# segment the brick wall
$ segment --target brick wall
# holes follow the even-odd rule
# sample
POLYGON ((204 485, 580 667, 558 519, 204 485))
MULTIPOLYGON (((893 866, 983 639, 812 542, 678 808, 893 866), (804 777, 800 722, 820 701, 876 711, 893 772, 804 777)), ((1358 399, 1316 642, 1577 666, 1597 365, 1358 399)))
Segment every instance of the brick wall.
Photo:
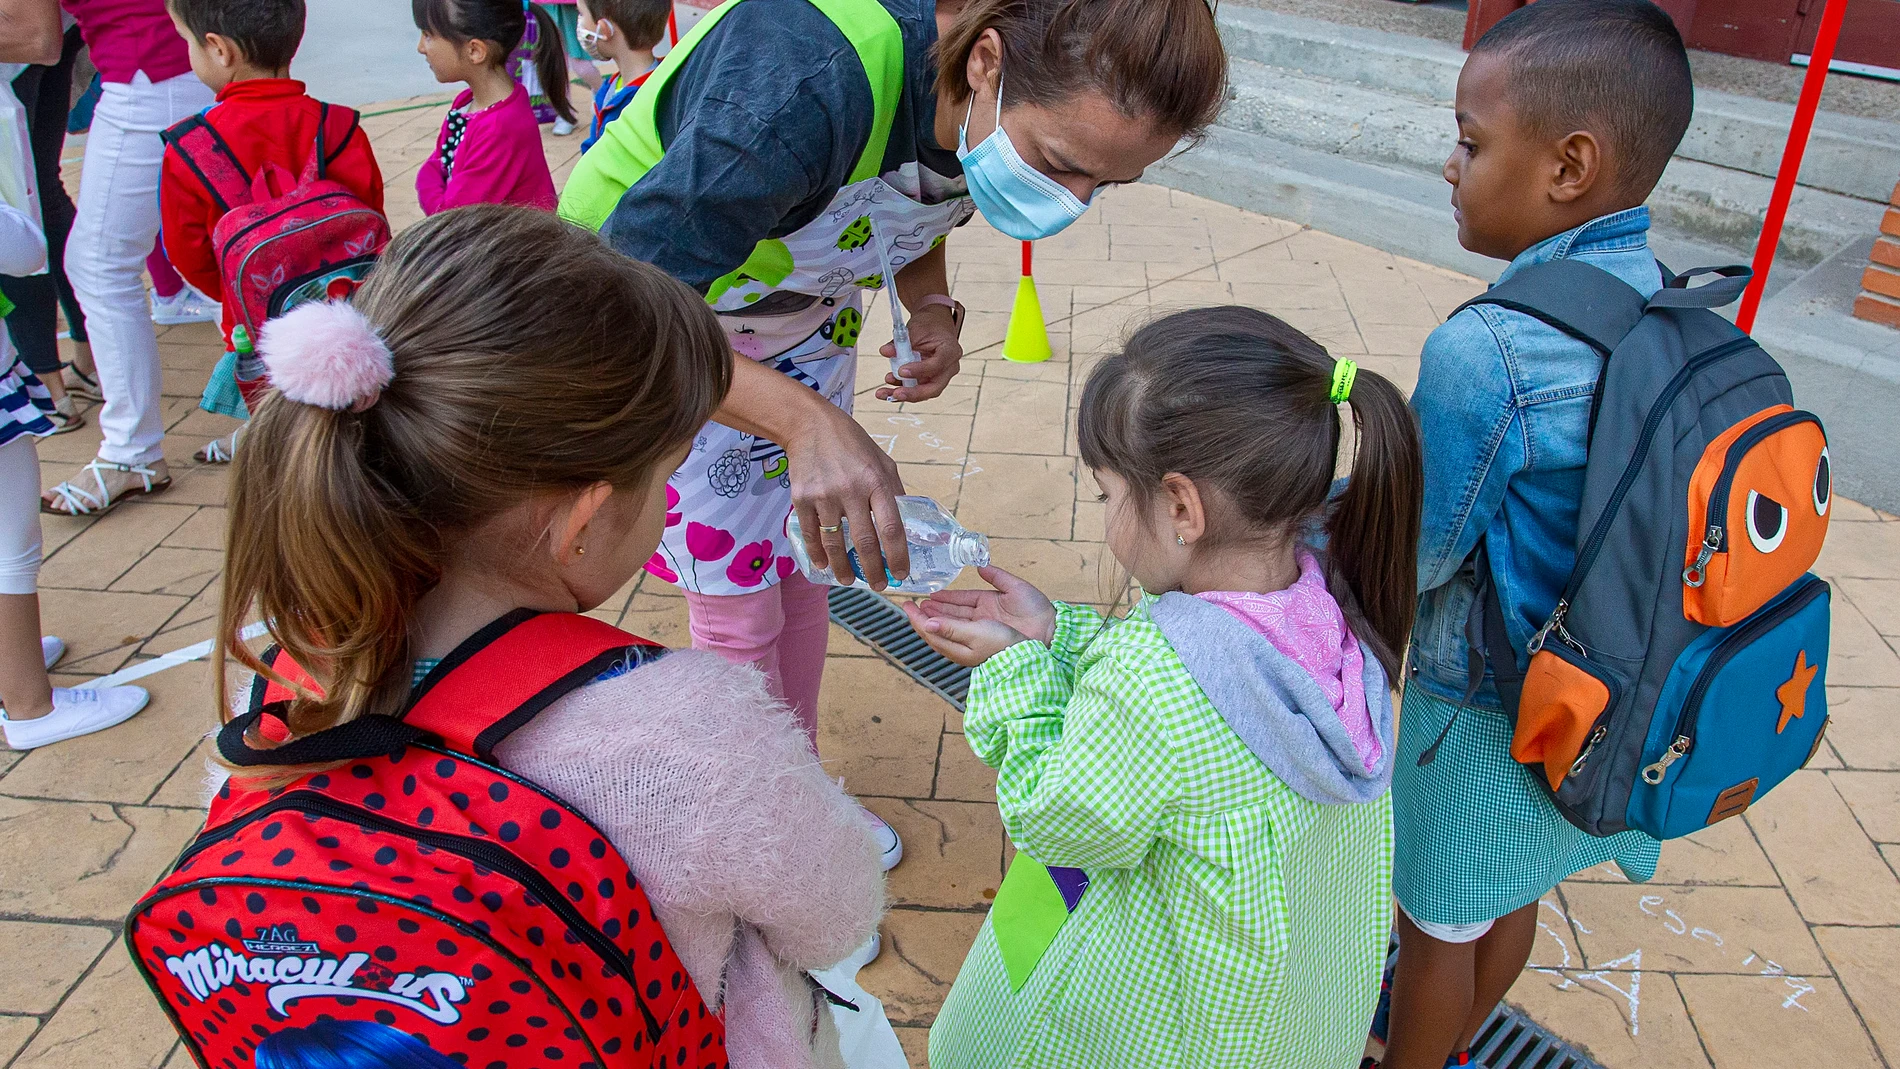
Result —
POLYGON ((1854 314, 1859 318, 1900 329, 1900 185, 1896 185, 1890 205, 1883 218, 1880 235, 1875 242, 1870 263, 1863 273, 1862 290, 1854 305, 1854 314))

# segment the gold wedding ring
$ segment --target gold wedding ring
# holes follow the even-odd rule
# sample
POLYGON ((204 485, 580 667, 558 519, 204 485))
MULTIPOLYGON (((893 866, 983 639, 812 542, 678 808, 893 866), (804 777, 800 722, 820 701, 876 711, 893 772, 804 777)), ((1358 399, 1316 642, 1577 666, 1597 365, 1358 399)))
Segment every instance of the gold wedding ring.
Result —
POLYGON ((818 529, 821 533, 832 534, 841 532, 842 528, 842 524, 829 526, 823 525, 819 525, 818 529))

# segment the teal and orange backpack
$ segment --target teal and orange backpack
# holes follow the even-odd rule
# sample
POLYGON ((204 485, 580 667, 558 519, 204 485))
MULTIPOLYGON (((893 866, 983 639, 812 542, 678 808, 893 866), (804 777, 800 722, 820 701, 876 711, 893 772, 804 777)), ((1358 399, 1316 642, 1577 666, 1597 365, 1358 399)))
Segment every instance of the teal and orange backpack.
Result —
POLYGON ((1479 591, 1467 629, 1476 658, 1488 663, 1507 712, 1514 716, 1513 758, 1533 769, 1566 819, 1595 836, 1636 829, 1658 838, 1678 837, 1742 812, 1811 758, 1825 732, 1830 587, 1811 572, 1827 533, 1832 485, 1827 437, 1818 417, 1796 408, 1783 369, 1748 336, 1711 310, 1737 299, 1750 276, 1745 267, 1707 269, 1673 277, 1649 300, 1609 273, 1571 259, 1526 268, 1470 303, 1495 305, 1534 317, 1595 348, 1606 360, 1595 391, 1575 568, 1556 606, 1524 650, 1510 643, 1482 542, 1474 557, 1479 591), (1691 288, 1691 278, 1712 273, 1717 280, 1691 288))

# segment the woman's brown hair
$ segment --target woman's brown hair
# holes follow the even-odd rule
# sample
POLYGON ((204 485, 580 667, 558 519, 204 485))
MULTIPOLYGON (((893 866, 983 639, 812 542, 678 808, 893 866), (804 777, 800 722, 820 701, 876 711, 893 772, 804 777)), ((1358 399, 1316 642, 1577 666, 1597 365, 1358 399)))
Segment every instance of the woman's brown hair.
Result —
POLYGON ((322 694, 300 689, 284 720, 295 737, 361 717, 398 713, 409 695, 413 660, 411 630, 417 601, 438 582, 456 537, 539 494, 606 484, 636 490, 711 417, 730 385, 731 354, 722 331, 702 298, 658 270, 616 253, 594 234, 531 209, 478 205, 443 213, 414 226, 393 241, 353 301, 393 353, 394 377, 371 406, 359 412, 304 405, 273 392, 260 403, 233 467, 216 662, 221 713, 229 717, 225 658, 282 683, 241 640, 238 632, 256 611, 283 652, 318 679, 322 694))
POLYGON ((937 46, 938 85, 958 105, 971 95, 966 72, 970 53, 986 30, 996 29, 1002 42, 1006 106, 1025 101, 1043 107, 1059 106, 1081 91, 1101 91, 1124 115, 1150 119, 1158 129, 1195 137, 1213 122, 1226 97, 1227 59, 1208 0, 966 0, 937 46))
POLYGON ((1396 386, 1375 372, 1359 369, 1348 400, 1357 429, 1355 456, 1343 492, 1331 496, 1343 429, 1331 395, 1336 362, 1323 347, 1283 321, 1255 309, 1227 306, 1175 313, 1144 326, 1089 376, 1079 409, 1079 444, 1083 463, 1125 479, 1137 503, 1151 499, 1168 473, 1185 475, 1211 496, 1209 537, 1226 540, 1242 530, 1264 540, 1306 537, 1314 520, 1323 521, 1329 584, 1352 620, 1355 634, 1370 645, 1393 682, 1413 623, 1417 590, 1416 561, 1423 487, 1422 455, 1416 420, 1396 386))

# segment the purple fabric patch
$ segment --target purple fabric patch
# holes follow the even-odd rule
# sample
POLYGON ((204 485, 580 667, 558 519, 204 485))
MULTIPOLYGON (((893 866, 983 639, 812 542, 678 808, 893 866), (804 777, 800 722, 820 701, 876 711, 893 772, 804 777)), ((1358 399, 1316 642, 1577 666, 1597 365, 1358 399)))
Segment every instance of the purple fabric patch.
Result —
POLYGON ((1061 896, 1068 911, 1072 913, 1076 910, 1089 881, 1085 871, 1078 868, 1052 867, 1047 869, 1061 896))

